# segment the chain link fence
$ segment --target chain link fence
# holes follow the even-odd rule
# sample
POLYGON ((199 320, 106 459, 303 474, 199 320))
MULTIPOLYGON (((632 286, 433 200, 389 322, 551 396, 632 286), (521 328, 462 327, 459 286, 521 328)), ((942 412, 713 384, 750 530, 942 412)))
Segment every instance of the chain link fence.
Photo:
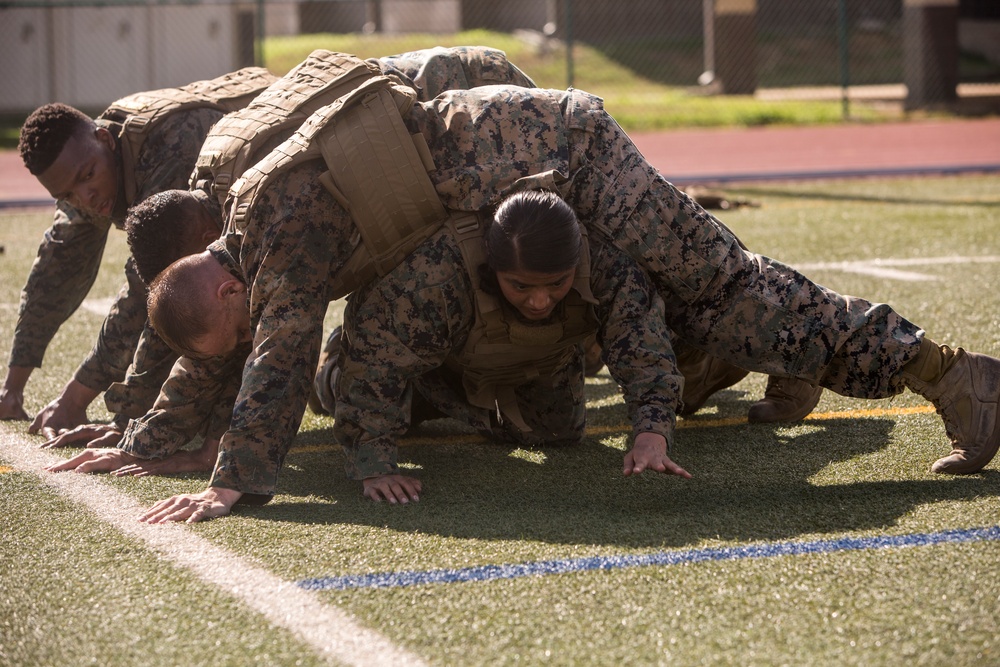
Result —
POLYGON ((407 50, 468 38, 480 43, 494 35, 512 39, 532 53, 530 74, 547 85, 585 87, 596 93, 621 82, 594 79, 589 58, 600 57, 627 74, 635 87, 664 86, 703 96, 740 95, 759 100, 819 97, 862 98, 865 94, 896 101, 912 98, 914 87, 928 86, 915 106, 979 96, 983 113, 998 112, 996 89, 1000 84, 1000 3, 987 0, 867 0, 457 0, 153 0, 9 0, 0 4, 0 113, 25 114, 40 104, 57 100, 97 112, 118 97, 134 92, 182 84, 253 64, 264 64, 280 75, 288 64, 270 55, 282 43, 286 51, 300 40, 302 58, 313 48, 337 48, 339 36, 353 35, 363 58, 378 54, 379 45, 405 44, 407 50), (947 8, 947 14, 919 14, 928 5, 947 8))

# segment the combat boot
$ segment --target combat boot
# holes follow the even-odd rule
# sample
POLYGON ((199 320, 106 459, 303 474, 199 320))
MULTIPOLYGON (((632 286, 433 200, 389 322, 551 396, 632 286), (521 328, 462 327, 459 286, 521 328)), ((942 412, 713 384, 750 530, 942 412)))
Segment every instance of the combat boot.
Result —
POLYGON ((684 377, 684 386, 682 396, 682 402, 677 414, 684 416, 693 414, 701 408, 711 395, 735 384, 748 375, 748 371, 711 356, 705 355, 696 363, 691 365, 683 364, 679 358, 678 367, 684 377))
POLYGON ((324 346, 319 359, 311 391, 307 404, 312 412, 323 415, 333 415, 335 410, 335 400, 332 388, 332 383, 335 379, 338 372, 337 363, 341 350, 342 327, 338 326, 331 333, 324 346))
POLYGON ((944 421, 946 432, 954 448, 949 455, 938 460, 931 467, 932 473, 967 474, 979 471, 993 459, 1000 443, 1000 360, 984 355, 969 353, 961 348, 952 349, 923 338, 918 356, 903 367, 902 376, 907 387, 930 401, 944 421))
POLYGON ((801 420, 815 408, 822 394, 822 387, 798 379, 769 376, 764 397, 750 406, 747 417, 749 423, 795 422, 801 420))

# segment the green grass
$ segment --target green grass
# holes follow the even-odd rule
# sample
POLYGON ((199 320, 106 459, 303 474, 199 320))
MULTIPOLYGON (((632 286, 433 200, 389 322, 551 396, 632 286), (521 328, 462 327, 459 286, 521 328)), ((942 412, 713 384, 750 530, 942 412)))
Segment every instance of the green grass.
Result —
POLYGON ((130 540, 42 486, 34 475, 19 472, 0 475, 0 491, 5 499, 17 500, 6 504, 1 522, 4 538, 0 543, 0 579, 4 581, 0 605, 0 665, 72 665, 90 662, 105 666, 206 664, 229 665, 323 664, 288 633, 274 630, 262 619, 216 589, 206 587, 190 573, 164 564, 157 556, 135 540, 130 540))
MULTIPOLYGON (((763 390, 764 378, 755 374, 710 400, 701 413, 681 421, 674 457, 696 476, 691 481, 649 475, 627 480, 619 473, 627 434, 620 397, 606 373, 587 383, 590 435, 581 447, 527 451, 483 442, 448 420, 428 423, 402 449, 401 458, 426 484, 421 503, 406 507, 381 506, 361 499, 358 484, 345 478, 328 419, 308 413, 271 504, 191 528, 197 535, 285 579, 474 566, 851 537, 898 535, 997 525, 1000 485, 996 461, 983 473, 957 479, 932 475, 927 467, 948 449, 942 426, 935 414, 897 414, 898 409, 926 405, 910 392, 886 401, 863 401, 824 393, 815 418, 792 426, 749 425, 738 421, 763 390), (873 408, 887 412, 847 419, 832 413, 873 408)), ((998 542, 984 542, 599 571, 482 582, 320 592, 319 596, 433 665, 551 664, 556 665, 979 665, 1000 663, 998 542)), ((317 654, 213 587, 209 587, 40 485, 30 470, 0 472, 5 509, 0 522, 0 664, 314 664, 317 654)), ((800 266, 859 259, 1000 256, 1000 175, 744 185, 730 191, 762 205, 719 215, 753 249, 800 266)), ((1000 296, 996 291, 997 263, 918 264, 902 268, 935 278, 912 283, 827 268, 806 272, 832 289, 890 302, 937 340, 1000 356, 1000 296)), ((0 354, 7 354, 18 293, 49 211, 1 212, 0 354)), ((27 409, 34 413, 49 400, 85 353, 102 318, 82 310, 63 328, 29 386, 27 409)), ((100 480, 145 505, 172 494, 202 490, 206 474, 166 478, 100 480)), ((113 232, 95 299, 113 295, 125 250, 123 235, 113 232)), ((0 438, 28 438, 24 423, 2 423, 0 438)), ((343 303, 331 304, 327 328, 339 319, 343 303)), ((91 406, 91 418, 107 417, 101 406, 91 406)))
MULTIPOLYGON (((649 67, 640 60, 620 58, 625 48, 603 50, 579 43, 574 49, 574 87, 596 94, 604 98, 608 110, 626 130, 640 131, 693 126, 751 126, 769 124, 813 124, 843 121, 840 102, 760 101, 748 96, 704 96, 683 86, 669 85, 638 73, 649 67)), ((474 30, 448 35, 428 35, 414 34, 399 36, 348 34, 318 34, 269 38, 264 49, 266 67, 279 74, 286 72, 312 51, 320 48, 350 53, 366 58, 383 56, 432 46, 485 45, 503 50, 511 61, 528 74, 542 87, 565 88, 567 84, 567 67, 564 50, 543 52, 512 35, 481 30, 474 30)), ((872 108, 860 104, 851 111, 858 120, 875 120, 880 114, 872 108)), ((647 52, 653 60, 661 61, 666 57, 655 44, 643 50, 630 43, 629 52, 647 52)))

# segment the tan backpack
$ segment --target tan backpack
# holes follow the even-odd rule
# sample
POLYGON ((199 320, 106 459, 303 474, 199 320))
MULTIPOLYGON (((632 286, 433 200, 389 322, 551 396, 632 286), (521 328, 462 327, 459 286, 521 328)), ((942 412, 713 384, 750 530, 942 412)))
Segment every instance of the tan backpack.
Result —
POLYGON ((318 109, 349 93, 365 81, 381 74, 377 66, 352 55, 317 49, 286 75, 276 80, 245 107, 220 119, 206 138, 191 178, 191 189, 201 189, 217 199, 220 206, 224 206, 231 185, 241 174, 283 141, 318 109))
POLYGON ((184 86, 137 93, 117 100, 100 115, 99 119, 121 124, 123 128, 121 134, 125 194, 127 202, 133 202, 136 195, 135 168, 144 142, 151 132, 165 119, 176 112, 198 108, 211 108, 227 113, 243 107, 277 78, 262 67, 249 67, 213 79, 194 82, 184 86))
POLYGON ((366 81, 353 91, 315 112, 285 141, 243 174, 231 187, 227 231, 241 232, 245 229, 258 198, 276 176, 307 160, 323 159, 328 169, 320 178, 320 182, 351 215, 360 238, 354 254, 336 277, 330 299, 340 298, 391 270, 441 225, 448 215, 427 173, 435 168, 423 135, 409 133, 402 118, 415 101, 414 89, 395 84, 389 77, 377 76, 366 81))

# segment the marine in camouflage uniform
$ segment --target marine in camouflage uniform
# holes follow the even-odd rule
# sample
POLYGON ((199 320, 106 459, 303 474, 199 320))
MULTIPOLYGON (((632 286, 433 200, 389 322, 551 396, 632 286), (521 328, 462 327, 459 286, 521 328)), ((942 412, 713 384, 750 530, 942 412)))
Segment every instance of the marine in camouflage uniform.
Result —
MULTIPOLYGON (((213 125, 224 115, 221 111, 203 108, 175 112, 146 136, 134 172, 135 196, 127 197, 120 173, 118 194, 110 217, 102 217, 81 213, 64 201, 57 202, 55 221, 45 235, 24 289, 8 366, 39 368, 45 351, 56 331, 84 300, 96 277, 110 227, 122 227, 128 207, 158 192, 186 188, 201 146, 213 125)), ((152 405, 177 356, 150 331, 143 331, 146 320, 146 289, 130 257, 125 266, 126 281, 107 316, 94 347, 74 375, 74 380, 96 393, 106 390, 105 402, 118 428, 124 428, 130 418, 142 417, 152 405)), ((496 83, 533 87, 533 81, 494 49, 472 46, 429 49, 369 60, 385 72, 417 90, 420 99, 429 99, 444 90, 496 83)), ((125 123, 99 119, 95 122, 119 138, 125 123)), ((122 168, 121 141, 117 141, 115 161, 122 168)))
MULTIPOLYGON (((711 354, 749 370, 798 377, 852 397, 881 398, 898 394, 907 384, 934 401, 926 386, 942 386, 952 367, 985 380, 985 399, 995 402, 1000 380, 991 358, 959 352, 967 361, 942 358, 937 375, 921 372, 919 380, 902 369, 909 361, 924 358, 923 331, 886 305, 841 295, 817 285, 786 265, 744 249, 729 229, 660 176, 602 107, 600 99, 581 91, 536 90, 488 86, 469 91, 450 91, 428 102, 414 104, 404 119, 410 130, 424 135, 436 165, 431 177, 445 207, 460 211, 482 211, 519 188, 546 188, 560 193, 595 239, 602 239, 631 256, 648 274, 663 298, 666 325, 711 354)), ((250 220, 243 238, 227 237, 233 270, 238 270, 249 289, 254 351, 246 362, 231 426, 223 438, 210 488, 200 495, 170 499, 149 510, 148 521, 175 520, 207 511, 225 513, 219 497, 265 500, 275 492, 278 473, 300 423, 320 345, 319 335, 327 304, 326 287, 346 239, 346 212, 332 204, 321 216, 304 214, 311 200, 288 187, 267 195, 259 217, 250 220)), ((968 443, 975 470, 992 460, 998 435, 993 420, 969 437, 989 436, 988 442, 968 443)), ((972 384, 952 375, 954 390, 968 396, 972 384)), ((946 428, 958 447, 967 432, 954 429, 946 414, 946 428)), ((945 465, 940 471, 968 472, 945 465)))
MULTIPOLYGON (((209 129, 222 115, 221 111, 205 107, 177 111, 149 131, 133 168, 134 196, 127 194, 122 171, 124 119, 96 119, 97 127, 106 129, 114 139, 114 159, 118 181, 117 194, 108 216, 81 212, 65 201, 57 201, 53 223, 44 236, 22 292, 19 312, 8 366, 30 369, 40 367, 46 349, 59 328, 83 301, 96 279, 109 231, 113 227, 121 228, 128 206, 152 194, 185 185, 199 149, 209 129)), ((126 280, 104 322, 95 345, 74 374, 73 381, 95 395, 125 376, 146 320, 145 288, 130 258, 124 266, 126 280)), ((112 398, 107 404, 116 413, 119 409, 112 398)))
MULTIPOLYGON (((118 421, 126 430, 120 446, 127 454, 144 459, 162 458, 176 451, 193 436, 199 434, 217 438, 225 432, 239 379, 231 365, 221 363, 222 370, 204 363, 176 368, 177 376, 187 378, 182 382, 165 382, 166 372, 178 356, 148 327, 142 337, 134 365, 124 383, 115 385, 109 392, 122 412, 118 421)), ((502 51, 479 46, 439 47, 369 60, 383 72, 416 90, 418 100, 428 100, 445 91, 495 83, 526 87, 534 87, 534 82, 505 57, 502 51)), ((304 228, 309 220, 329 217, 334 233, 344 232, 334 240, 326 239, 318 246, 340 248, 343 256, 331 258, 331 268, 342 265, 355 247, 356 239, 347 238, 353 233, 353 223, 320 183, 319 176, 327 169, 319 162, 312 162, 290 171, 273 193, 256 215, 261 221, 289 217, 288 228, 304 228)), ((239 245, 232 248, 232 257, 240 257, 239 245)), ((195 190, 195 195, 204 202, 207 196, 195 190)))
MULTIPOLYGON (((556 443, 571 444, 581 441, 586 423, 582 348, 576 343, 573 361, 552 373, 521 382, 515 389, 517 408, 530 431, 521 430, 509 414, 496 415, 504 408, 485 409, 469 402, 455 366, 476 321, 476 292, 454 233, 447 227, 439 231, 390 274, 352 295, 344 319, 342 368, 336 388, 335 438, 346 450, 348 476, 357 480, 398 472, 396 439, 409 428, 412 393, 419 392, 437 409, 476 428, 484 436, 531 446, 556 443)), ((657 433, 671 443, 682 381, 669 344, 661 297, 635 261, 620 251, 596 240, 590 242, 590 296, 596 300, 591 332, 602 341, 610 374, 622 386, 634 433, 657 433)))

